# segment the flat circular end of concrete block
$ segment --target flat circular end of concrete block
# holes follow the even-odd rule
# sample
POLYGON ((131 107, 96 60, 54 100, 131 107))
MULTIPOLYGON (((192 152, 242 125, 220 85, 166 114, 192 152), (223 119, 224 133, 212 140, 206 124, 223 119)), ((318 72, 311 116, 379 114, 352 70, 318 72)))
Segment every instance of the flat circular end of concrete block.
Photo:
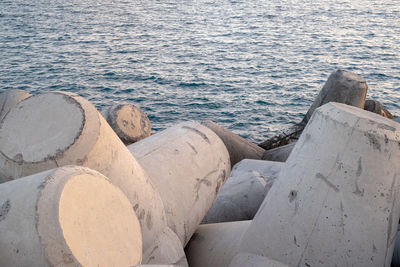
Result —
POLYGON ((107 178, 96 172, 80 167, 65 167, 58 170, 46 179, 37 204, 37 228, 44 254, 51 266, 56 266, 60 263, 84 266, 129 266, 140 264, 142 255, 142 241, 140 225, 128 199, 121 191, 109 182, 107 178))
POLYGON ((150 136, 151 132, 151 125, 149 120, 145 113, 141 109, 134 105, 130 104, 120 104, 110 108, 107 113, 107 121, 120 138, 125 144, 130 144, 138 141, 146 137, 150 136))
POLYGON ((29 162, 33 163, 47 160, 55 157, 61 154, 71 146, 80 135, 85 123, 85 114, 80 104, 75 100, 74 95, 59 93, 47 93, 28 98, 17 105, 9 112, 0 125, 0 150, 2 154, 10 160, 18 163, 29 162))

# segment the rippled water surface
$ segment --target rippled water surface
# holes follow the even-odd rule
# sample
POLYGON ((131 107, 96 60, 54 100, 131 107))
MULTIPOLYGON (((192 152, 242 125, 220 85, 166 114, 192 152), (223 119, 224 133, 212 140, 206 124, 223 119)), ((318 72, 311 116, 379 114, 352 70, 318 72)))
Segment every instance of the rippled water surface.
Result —
POLYGON ((254 141, 258 141, 300 120, 332 71, 338 68, 354 71, 366 79, 369 86, 368 97, 380 100, 394 115, 400 115, 400 2, 386 0, 354 1, 336 0, 301 1, 219 0, 175 1, 133 0, 72 1, 50 0, 1 0, 0 5, 0 91, 11 89, 22 89, 35 94, 47 91, 62 90, 76 92, 87 98, 101 110, 116 102, 129 102, 139 105, 148 115, 156 131, 183 120, 212 120, 254 141))

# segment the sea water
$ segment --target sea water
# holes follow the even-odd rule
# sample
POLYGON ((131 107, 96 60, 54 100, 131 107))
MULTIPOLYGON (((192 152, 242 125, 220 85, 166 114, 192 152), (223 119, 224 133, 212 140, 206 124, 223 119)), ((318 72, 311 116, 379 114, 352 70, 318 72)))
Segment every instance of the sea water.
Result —
POLYGON ((158 131, 183 120, 211 120, 253 141, 257 142, 300 121, 331 72, 339 68, 355 72, 366 79, 369 87, 367 98, 379 100, 393 115, 400 115, 400 1, 380 0, 267 0, 84 0, 0 0, 0 92, 10 89, 22 89, 35 94, 57 90, 75 92, 85 97, 102 110, 116 103, 126 102, 136 104, 145 111, 152 123, 153 131, 158 131))

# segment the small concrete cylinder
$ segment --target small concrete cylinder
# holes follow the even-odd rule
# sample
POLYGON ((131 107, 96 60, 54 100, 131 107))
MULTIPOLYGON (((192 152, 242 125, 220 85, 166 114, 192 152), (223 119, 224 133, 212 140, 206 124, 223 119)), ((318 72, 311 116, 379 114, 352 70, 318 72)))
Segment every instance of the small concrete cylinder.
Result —
POLYGON ((125 145, 131 144, 151 135, 151 124, 148 118, 144 112, 138 107, 132 104, 121 104, 115 105, 110 108, 106 111, 105 117, 107 121, 118 136, 123 141, 125 145))
POLYGON ((249 220, 253 219, 260 206, 273 183, 278 176, 284 163, 259 160, 244 159, 234 166, 230 175, 201 223, 215 223, 236 221, 249 220))
POLYGON ((142 229, 144 252, 151 246, 166 226, 166 222, 163 202, 148 175, 138 163, 93 105, 83 98, 75 94, 60 92, 54 92, 33 96, 21 102, 9 112, 0 125, 0 177, 10 180, 57 167, 71 164, 88 167, 98 171, 107 177, 125 193, 137 215, 142 229))
POLYGON ((241 238, 250 225, 251 221, 240 221, 236 222, 231 222, 211 224, 204 224, 199 226, 185 249, 189 264, 190 267, 205 267, 210 266, 227 267, 232 259, 238 252, 241 238))
POLYGON ((153 135, 129 146, 128 149, 150 176, 159 191, 164 203, 169 227, 177 234, 183 245, 187 243, 208 210, 230 172, 229 154, 223 142, 212 130, 196 122, 184 122, 153 135))
POLYGON ((2 121, 5 116, 9 111, 12 108, 20 102, 25 99, 31 96, 29 93, 22 90, 16 89, 12 89, 14 90, 9 90, 5 91, 0 94, 0 122, 2 121))
POLYGON ((379 115, 346 105, 334 103, 329 103, 316 110, 288 159, 284 168, 263 202, 251 225, 242 240, 240 251, 265 256, 291 266, 390 266, 400 210, 399 194, 400 170, 400 125, 379 115))
POLYGON ((70 166, 58 169, 47 171, 0 185, 0 266, 7 266, 110 266, 128 266, 140 264, 142 255, 142 242, 140 225, 129 201, 124 194, 105 177, 99 173, 86 168, 70 166))

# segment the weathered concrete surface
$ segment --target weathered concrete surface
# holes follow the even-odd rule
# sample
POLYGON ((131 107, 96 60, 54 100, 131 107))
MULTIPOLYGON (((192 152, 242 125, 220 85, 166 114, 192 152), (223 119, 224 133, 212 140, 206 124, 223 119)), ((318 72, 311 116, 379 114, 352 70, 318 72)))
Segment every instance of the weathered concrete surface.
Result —
POLYGON ((124 143, 126 145, 136 142, 142 139, 151 135, 151 124, 148 118, 144 112, 138 107, 132 104, 123 103, 125 104, 118 104, 111 107, 106 111, 105 116, 107 121, 111 127, 124 143))
POLYGON ((219 136, 224 143, 229 153, 230 158, 232 167, 237 163, 244 159, 261 159, 261 158, 265 151, 264 149, 255 144, 250 142, 236 134, 226 129, 211 121, 206 121, 201 123, 209 128, 219 136))
POLYGON ((335 71, 331 74, 311 106, 307 113, 303 119, 302 123, 305 124, 308 122, 315 110, 319 107, 327 103, 332 102, 342 103, 363 109, 364 108, 368 86, 365 79, 354 73, 340 69, 335 71))
POLYGON ((262 160, 274 161, 281 162, 285 162, 289 156, 294 147, 296 143, 297 142, 294 142, 289 144, 265 151, 262 157, 262 160))
POLYGON ((390 266, 400 210, 399 193, 400 125, 379 115, 353 107, 335 103, 325 105, 316 111, 297 143, 279 177, 272 187, 242 240, 240 251, 259 255, 263 255, 291 266, 390 266))
POLYGON ((235 256, 229 266, 230 267, 244 267, 242 266, 251 267, 289 267, 289 266, 280 262, 270 259, 266 257, 249 253, 240 253, 236 255, 235 256))
POLYGON ((260 143, 259 146, 267 150, 271 149, 292 143, 298 139, 309 120, 315 109, 329 102, 335 102, 342 103, 360 108, 364 108, 365 100, 368 87, 366 81, 361 77, 354 73, 343 70, 336 70, 331 74, 301 122, 278 134, 260 143))
POLYGON ((176 264, 187 267, 188 265, 185 253, 181 242, 178 237, 169 227, 165 227, 164 231, 159 235, 157 239, 150 248, 146 250, 143 256, 145 263, 150 264, 162 264, 171 263, 176 264))
POLYGON ((46 170, 70 164, 84 166, 98 171, 107 177, 124 192, 130 201, 140 222, 142 231, 144 253, 149 248, 163 231, 166 226, 166 220, 163 203, 154 185, 145 171, 139 164, 107 123, 90 102, 75 94, 60 92, 55 92, 33 96, 21 102, 9 112, 0 126, 0 177, 10 180, 46 170))
POLYGON ((379 101, 375 100, 368 100, 368 98, 365 102, 364 110, 370 111, 390 119, 393 119, 393 115, 385 108, 384 107, 379 101))
POLYGON ((8 90, 0 94, 0 122, 2 121, 5 116, 9 111, 12 108, 20 102, 25 99, 31 96, 29 93, 22 90, 16 89, 12 89, 14 90, 8 90))
POLYGON ((0 185, 0 266, 127 266, 140 264, 142 253, 141 229, 137 218, 127 197, 105 177, 99 173, 86 168, 71 166, 47 171, 0 185))
MULTIPOLYGON (((232 259, 238 252, 241 238, 250 225, 251 221, 239 221, 237 222, 231 222, 211 224, 204 224, 199 226, 192 238, 186 247, 185 250, 190 267, 206 267, 210 266, 227 267, 232 259)), ((249 266, 245 264, 244 266, 249 266)))
POLYGON ((229 174, 231 169, 228 151, 219 137, 207 127, 195 122, 184 122, 130 145, 128 149, 150 176, 159 191, 164 204, 169 227, 177 234, 183 246, 187 243, 206 213, 229 174))
POLYGON ((275 162, 259 160, 244 159, 234 166, 230 175, 201 223, 213 223, 250 220, 253 218, 273 183, 278 176, 284 164, 279 162, 275 162))
POLYGON ((400 117, 396 117, 392 119, 394 120, 392 121, 398 122, 396 123, 400 123, 400 117))

